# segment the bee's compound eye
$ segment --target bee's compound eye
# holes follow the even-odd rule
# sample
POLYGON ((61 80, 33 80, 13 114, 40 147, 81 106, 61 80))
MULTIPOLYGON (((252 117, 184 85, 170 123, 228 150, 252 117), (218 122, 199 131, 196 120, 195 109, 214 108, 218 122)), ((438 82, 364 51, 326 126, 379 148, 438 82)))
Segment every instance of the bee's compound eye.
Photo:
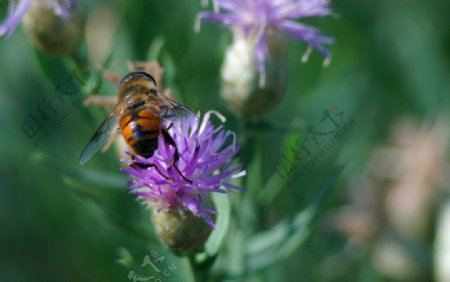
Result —
POLYGON ((156 81, 153 76, 145 72, 139 71, 141 72, 134 72, 134 78, 143 78, 148 80, 152 82, 156 87, 156 81))
POLYGON ((120 81, 119 87, 120 89, 124 85, 129 81, 133 79, 142 78, 143 78, 150 81, 156 86, 156 80, 149 74, 145 72, 141 71, 137 71, 135 72, 131 72, 122 78, 121 83, 120 81))
POLYGON ((128 81, 132 79, 132 73, 128 73, 130 74, 125 75, 122 79, 119 84, 119 88, 122 88, 128 81))

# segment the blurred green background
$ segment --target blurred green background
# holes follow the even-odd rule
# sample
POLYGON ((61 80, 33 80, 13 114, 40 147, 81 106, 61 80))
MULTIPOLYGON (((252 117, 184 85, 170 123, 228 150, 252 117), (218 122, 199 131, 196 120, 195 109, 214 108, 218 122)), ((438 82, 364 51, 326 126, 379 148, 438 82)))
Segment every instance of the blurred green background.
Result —
MULTIPOLYGON (((283 152, 280 145, 305 134, 308 125, 318 126, 324 110, 335 109, 345 112, 344 117, 355 121, 355 125, 336 146, 290 186, 286 184, 262 210, 237 212, 233 217, 248 216, 258 222, 258 230, 268 229, 282 218, 304 208, 315 193, 315 188, 337 167, 347 164, 320 208, 320 212, 307 239, 302 246, 280 262, 253 275, 229 280, 257 281, 436 281, 438 220, 448 197, 448 180, 446 176, 448 157, 448 125, 450 82, 449 62, 450 56, 449 1, 368 1, 344 0, 331 3, 336 16, 305 21, 336 37, 336 44, 330 47, 334 56, 330 66, 322 68, 322 57, 315 52, 308 63, 302 64, 299 59, 307 47, 290 41, 287 91, 280 105, 263 119, 277 128, 300 124, 299 132, 264 131, 253 133, 263 152, 267 152, 260 166, 247 168, 250 179, 253 170, 268 176, 248 189, 251 194, 275 173, 277 161, 283 152), (392 223, 385 199, 390 199, 389 192, 400 181, 376 176, 382 169, 373 167, 380 161, 374 156, 380 147, 412 148, 405 162, 417 163, 421 172, 422 151, 411 145, 417 139, 432 143, 427 148, 442 148, 439 161, 430 160, 445 173, 429 176, 423 186, 433 192, 426 212, 429 216, 423 236, 409 237, 392 223), (389 270, 378 262, 378 257, 402 261, 395 253, 396 248, 404 248, 410 263, 405 267, 414 277, 405 273, 389 270), (359 209, 366 210, 370 205, 372 221, 362 219, 362 226, 352 227, 360 218, 340 217, 343 208, 358 202, 360 198, 369 199, 370 203, 359 201, 359 209), (445 120, 436 129, 441 139, 429 134, 425 122, 434 128, 436 120, 445 120), (385 236, 396 238, 384 254, 380 243, 385 236), (407 135, 398 123, 406 118, 407 135), (434 177, 444 179, 436 185, 434 177), (431 142, 442 140, 437 146, 431 142)), ((22 29, 18 29, 12 36, 0 41, 0 145, 0 171, 1 177, 0 202, 1 232, 0 281, 129 281, 129 269, 117 262, 131 252, 137 263, 132 270, 138 271, 145 255, 155 251, 166 256, 165 265, 175 264, 176 269, 165 281, 184 281, 183 270, 187 263, 172 255, 153 238, 149 212, 124 189, 127 178, 116 172, 120 166, 113 149, 92 159, 83 171, 78 164, 79 153, 107 111, 94 107, 88 111, 79 105, 68 111, 75 99, 71 96, 64 97, 66 104, 58 112, 62 122, 53 125, 55 116, 49 116, 43 125, 50 134, 37 145, 21 130, 28 115, 39 117, 41 111, 55 96, 66 74, 48 73, 49 66, 57 73, 64 63, 33 48, 22 29), (102 176, 113 185, 104 184, 102 176)), ((115 19, 118 28, 111 43, 112 61, 147 60, 150 44, 157 38, 163 41, 163 64, 170 67, 168 83, 180 100, 196 111, 220 110, 229 117, 228 127, 238 131, 237 122, 219 96, 219 74, 224 52, 231 39, 231 32, 205 22, 197 35, 193 30, 195 16, 201 8, 200 1, 117 1, 93 1, 88 3, 89 21, 106 14, 115 19)), ((103 95, 116 95, 114 87, 105 81, 99 91, 103 95)), ((381 165, 390 168, 390 161, 382 158, 381 165)), ((415 201, 407 192, 402 201, 415 201)), ((7 1, 2 1, 0 7, 5 15, 7 1)), ((110 70, 125 74, 125 67, 110 70)), ((401 156, 394 154, 391 161, 395 163, 401 156)), ((416 184, 413 172, 409 181, 416 184)))

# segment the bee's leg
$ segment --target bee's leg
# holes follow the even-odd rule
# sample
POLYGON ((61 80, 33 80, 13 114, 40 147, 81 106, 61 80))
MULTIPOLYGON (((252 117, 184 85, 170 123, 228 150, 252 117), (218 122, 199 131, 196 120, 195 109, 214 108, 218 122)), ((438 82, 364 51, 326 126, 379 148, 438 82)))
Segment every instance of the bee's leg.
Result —
POLYGON ((85 106, 96 105, 111 109, 115 108, 114 107, 117 103, 117 98, 112 96, 105 96, 93 95, 84 100, 84 104, 85 106))
MULTIPOLYGON (((170 130, 170 129, 173 125, 173 123, 169 123, 171 124, 166 128, 165 129, 166 131, 170 130)), ((169 136, 170 136, 170 135, 169 134, 169 136)))
POLYGON ((163 95, 172 99, 176 99, 175 98, 171 89, 170 88, 166 88, 165 90, 164 88, 163 95))
POLYGON ((165 128, 162 129, 161 132, 164 138, 168 143, 170 145, 174 147, 175 149, 175 151, 173 157, 172 165, 176 164, 178 162, 179 158, 179 154, 178 149, 175 142, 168 132, 167 130, 169 130, 172 125, 172 123, 167 129, 165 128))
POLYGON ((191 184, 192 184, 192 181, 188 179, 183 175, 179 169, 176 164, 178 161, 180 157, 179 154, 178 149, 175 142, 168 132, 166 131, 173 125, 171 124, 167 129, 163 128, 161 131, 162 134, 164 139, 168 142, 168 144, 174 147, 175 149, 175 151, 173 155, 173 159, 171 165, 173 167, 174 167, 178 174, 187 182, 191 184))
POLYGON ((102 73, 102 77, 105 79, 110 81, 117 85, 119 85, 120 82, 122 77, 120 74, 113 73, 105 70, 104 68, 99 65, 97 65, 96 68, 102 73))
POLYGON ((141 169, 153 168, 163 177, 168 180, 170 180, 170 178, 160 171, 160 169, 154 164, 144 164, 136 162, 135 161, 135 155, 133 154, 132 153, 131 158, 132 160, 134 165, 141 169))
POLYGON ((122 78, 122 76, 121 75, 106 71, 102 71, 102 75, 104 79, 109 80, 114 83, 114 84, 119 85, 122 78))

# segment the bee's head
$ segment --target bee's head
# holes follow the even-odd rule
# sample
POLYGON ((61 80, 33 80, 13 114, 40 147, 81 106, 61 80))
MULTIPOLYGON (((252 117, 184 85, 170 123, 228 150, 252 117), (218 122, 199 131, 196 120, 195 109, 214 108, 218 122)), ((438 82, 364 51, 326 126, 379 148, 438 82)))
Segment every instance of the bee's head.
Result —
POLYGON ((141 71, 133 71, 135 72, 131 72, 124 76, 120 82, 119 87, 119 89, 123 89, 125 85, 129 84, 129 85, 134 82, 140 83, 145 82, 147 81, 151 83, 151 87, 152 89, 156 89, 156 84, 157 86, 155 79, 149 74, 145 72, 141 71))

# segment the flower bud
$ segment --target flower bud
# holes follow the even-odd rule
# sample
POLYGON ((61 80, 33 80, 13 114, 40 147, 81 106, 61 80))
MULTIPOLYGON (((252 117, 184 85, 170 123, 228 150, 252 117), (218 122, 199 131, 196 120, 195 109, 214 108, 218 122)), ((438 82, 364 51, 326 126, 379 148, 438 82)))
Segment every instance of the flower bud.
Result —
POLYGON ((193 215, 191 212, 187 211, 182 214, 175 210, 161 211, 154 210, 153 212, 152 219, 156 232, 163 243, 170 247, 173 251, 179 253, 194 252, 198 252, 202 251, 204 245, 212 230, 208 223, 203 218, 193 215))
POLYGON ((54 55, 64 56, 71 55, 79 45, 84 32, 84 21, 81 8, 77 1, 73 0, 64 2, 60 0, 33 0, 23 19, 23 24, 27 34, 33 44, 44 51, 54 55))
POLYGON ((270 111, 278 105, 285 91, 286 79, 285 49, 283 45, 284 41, 281 34, 274 29, 266 31, 266 35, 268 50, 267 58, 264 63, 264 72, 261 72, 256 59, 255 61, 256 43, 251 37, 245 36, 239 31, 234 31, 234 41, 227 49, 221 71, 222 80, 221 91, 222 96, 233 112, 245 119, 259 116, 270 111))

